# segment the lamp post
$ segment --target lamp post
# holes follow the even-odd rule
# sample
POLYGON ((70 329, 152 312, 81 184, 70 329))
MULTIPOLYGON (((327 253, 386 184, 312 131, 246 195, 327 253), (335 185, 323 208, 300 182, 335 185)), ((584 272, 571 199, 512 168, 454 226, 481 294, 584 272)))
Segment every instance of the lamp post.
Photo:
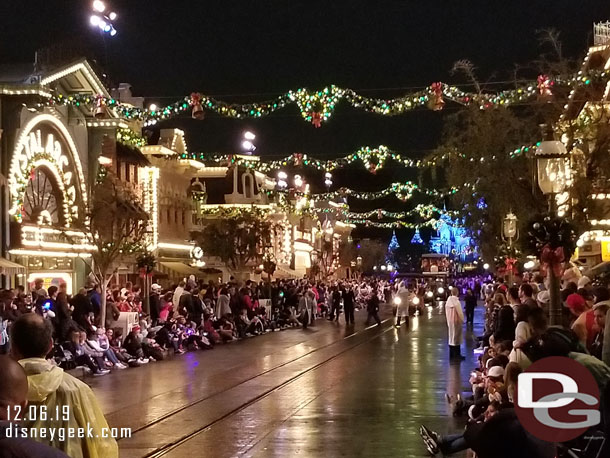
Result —
MULTIPOLYGON (((538 184, 543 194, 549 196, 549 212, 552 218, 557 216, 556 197, 557 194, 564 192, 569 176, 568 153, 565 146, 562 142, 550 140, 541 142, 537 148, 535 154, 537 165, 537 172, 538 184)), ((548 269, 550 300, 549 321, 551 326, 559 326, 562 322, 562 312, 560 294, 560 280, 555 274, 552 266, 548 269)))
POLYGON ((506 266, 509 271, 509 286, 513 286, 513 270, 514 260, 511 256, 512 252, 512 246, 513 242, 518 240, 519 236, 517 223, 518 219, 511 211, 504 217, 502 227, 502 236, 503 240, 508 242, 508 246, 509 252, 507 256, 506 262, 506 266))

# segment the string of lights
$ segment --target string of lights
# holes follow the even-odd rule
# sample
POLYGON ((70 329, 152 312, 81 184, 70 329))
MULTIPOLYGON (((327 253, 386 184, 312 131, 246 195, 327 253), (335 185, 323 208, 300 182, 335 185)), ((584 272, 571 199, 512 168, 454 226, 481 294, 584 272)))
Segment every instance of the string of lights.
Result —
POLYGON ((310 195, 312 201, 329 201, 349 197, 361 200, 374 200, 394 195, 401 201, 407 201, 417 192, 430 197, 440 199, 451 196, 464 189, 474 189, 474 184, 466 183, 459 187, 455 186, 445 190, 428 189, 422 188, 415 183, 409 181, 402 183, 397 182, 384 189, 377 191, 359 191, 349 188, 341 188, 335 191, 310 195))
POLYGON ((165 107, 138 108, 115 99, 101 96, 56 94, 47 100, 50 105, 74 105, 98 103, 113 109, 125 118, 138 120, 151 124, 190 112, 195 119, 205 119, 205 110, 214 112, 222 116, 234 118, 258 118, 266 116, 291 104, 297 105, 303 119, 318 128, 332 116, 338 103, 345 102, 356 108, 386 116, 394 116, 425 106, 433 110, 442 110, 446 99, 462 105, 476 105, 483 109, 519 104, 552 96, 556 87, 577 87, 590 85, 594 82, 606 80, 609 74, 605 71, 585 74, 552 77, 540 75, 537 81, 533 81, 517 88, 493 93, 473 92, 465 91, 455 86, 440 82, 433 83, 427 88, 407 94, 397 98, 383 99, 364 96, 351 89, 332 85, 316 92, 305 88, 289 91, 269 101, 238 104, 225 102, 199 93, 193 93, 165 107))
MULTIPOLYGON (((436 166, 447 160, 458 158, 467 158, 465 154, 458 152, 446 152, 431 156, 425 159, 413 159, 382 145, 376 147, 363 146, 353 153, 334 159, 324 160, 315 158, 303 153, 295 153, 276 160, 264 160, 264 158, 238 155, 199 153, 183 153, 180 158, 200 161, 205 164, 216 166, 238 163, 252 169, 263 173, 267 173, 290 166, 295 167, 307 167, 329 173, 339 169, 347 167, 360 161, 369 172, 375 173, 386 165, 389 160, 404 167, 423 168, 436 166)), ((512 158, 519 157, 528 152, 535 149, 540 143, 524 145, 507 152, 505 157, 512 158)), ((476 158, 470 158, 469 162, 476 162, 476 158)), ((492 160, 497 159, 493 155, 492 160)), ((484 157, 479 161, 485 161, 484 157)))
POLYGON ((365 219, 348 219, 344 222, 347 224, 364 225, 365 227, 369 227, 389 229, 396 229, 400 228, 415 229, 426 228, 424 227, 432 228, 436 227, 439 222, 437 219, 431 219, 427 221, 420 223, 414 223, 403 221, 382 222, 378 222, 372 221, 365 219))

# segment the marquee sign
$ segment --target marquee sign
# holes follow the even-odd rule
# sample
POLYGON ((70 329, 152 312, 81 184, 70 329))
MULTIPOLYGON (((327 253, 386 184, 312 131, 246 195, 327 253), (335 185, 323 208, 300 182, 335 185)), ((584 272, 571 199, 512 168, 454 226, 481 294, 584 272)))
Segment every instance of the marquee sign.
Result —
POLYGON ((50 114, 40 114, 29 121, 22 131, 16 143, 10 170, 9 179, 11 198, 11 206, 9 212, 19 222, 25 221, 33 224, 58 226, 70 228, 79 218, 79 203, 86 204, 86 191, 84 178, 77 149, 69 133, 60 120, 50 114))

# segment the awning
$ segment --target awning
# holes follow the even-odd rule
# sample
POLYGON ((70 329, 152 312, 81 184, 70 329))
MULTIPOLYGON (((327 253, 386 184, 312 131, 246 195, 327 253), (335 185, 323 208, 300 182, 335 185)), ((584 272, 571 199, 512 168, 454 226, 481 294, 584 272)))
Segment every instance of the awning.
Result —
POLYGON ((19 273, 25 273, 25 267, 21 265, 14 262, 10 261, 3 257, 0 257, 0 274, 9 275, 15 275, 19 273))
POLYGON ((182 262, 171 262, 160 262, 161 265, 174 271, 181 274, 189 275, 193 274, 194 275, 201 275, 202 272, 197 268, 188 265, 182 262))

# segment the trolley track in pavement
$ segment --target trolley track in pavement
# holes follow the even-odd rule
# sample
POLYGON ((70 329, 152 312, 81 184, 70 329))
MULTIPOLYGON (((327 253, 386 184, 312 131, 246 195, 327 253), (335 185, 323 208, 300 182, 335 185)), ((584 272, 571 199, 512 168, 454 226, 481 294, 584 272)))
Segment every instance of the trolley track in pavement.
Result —
MULTIPOLYGON (((161 457, 194 436, 207 430, 216 424, 236 414, 327 363, 359 346, 374 340, 393 327, 385 325, 390 320, 386 318, 381 327, 371 326, 342 338, 312 349, 299 356, 277 364, 256 374, 174 409, 164 413, 153 420, 133 429, 131 438, 122 439, 119 443, 123 455, 130 456, 161 457), (159 437, 167 437, 167 442, 152 450, 147 444, 151 443, 149 439, 154 439, 157 444, 159 437), (230 401, 222 403, 225 409, 215 413, 209 413, 217 409, 218 403, 226 397, 230 401), (197 418, 199 413, 202 421, 201 425, 193 425, 193 418, 197 418), (172 437, 168 433, 168 429, 177 431, 172 437), (240 391, 246 391, 248 395, 240 397, 240 391), (233 399, 240 399, 232 404, 233 399), (285 371, 292 372, 286 375, 285 371)), ((165 393, 154 397, 163 398, 165 393)))

